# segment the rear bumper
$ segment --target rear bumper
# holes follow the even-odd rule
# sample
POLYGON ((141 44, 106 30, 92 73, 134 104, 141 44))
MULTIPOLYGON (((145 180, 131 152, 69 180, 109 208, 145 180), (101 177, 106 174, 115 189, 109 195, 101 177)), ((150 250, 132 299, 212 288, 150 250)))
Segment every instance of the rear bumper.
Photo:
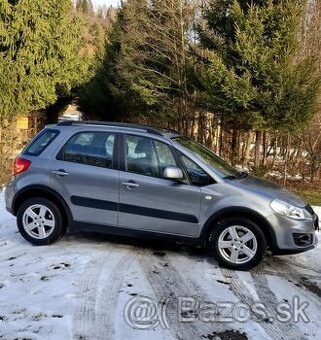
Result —
POLYGON ((13 209, 13 205, 12 207, 14 196, 12 188, 10 184, 8 184, 4 189, 5 204, 6 208, 6 209, 9 213, 14 214, 13 209))
POLYGON ((11 214, 13 214, 12 209, 8 207, 6 207, 6 210, 11 214))

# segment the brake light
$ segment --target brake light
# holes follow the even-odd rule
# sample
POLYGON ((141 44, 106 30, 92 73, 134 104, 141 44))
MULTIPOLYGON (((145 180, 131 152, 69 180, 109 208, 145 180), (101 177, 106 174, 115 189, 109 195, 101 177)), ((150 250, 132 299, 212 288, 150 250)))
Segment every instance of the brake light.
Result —
POLYGON ((23 158, 18 157, 14 162, 13 169, 13 176, 17 175, 27 170, 31 164, 31 161, 27 160, 23 158))

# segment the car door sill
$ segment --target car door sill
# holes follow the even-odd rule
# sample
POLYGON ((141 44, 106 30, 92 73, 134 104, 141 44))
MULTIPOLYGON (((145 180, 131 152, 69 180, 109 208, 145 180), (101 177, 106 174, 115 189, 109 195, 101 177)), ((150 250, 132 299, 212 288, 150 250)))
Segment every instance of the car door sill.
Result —
POLYGON ((135 229, 123 227, 119 227, 97 224, 88 223, 84 222, 76 221, 71 222, 71 230, 74 232, 89 232, 107 234, 113 235, 134 237, 141 238, 155 239, 162 238, 166 239, 170 238, 174 241, 186 244, 199 246, 204 244, 200 237, 191 237, 165 233, 135 229))

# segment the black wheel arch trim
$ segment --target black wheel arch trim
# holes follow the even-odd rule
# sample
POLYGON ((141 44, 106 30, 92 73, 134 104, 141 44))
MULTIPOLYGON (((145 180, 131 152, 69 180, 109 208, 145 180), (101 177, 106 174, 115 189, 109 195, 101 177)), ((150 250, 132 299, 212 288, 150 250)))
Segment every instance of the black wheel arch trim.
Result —
POLYGON ((55 197, 63 207, 65 211, 67 219, 68 225, 68 226, 72 226, 73 217, 70 209, 68 205, 62 196, 54 190, 49 187, 42 185, 31 185, 23 188, 17 192, 13 199, 12 203, 11 210, 14 216, 16 216, 18 208, 16 205, 20 197, 28 192, 33 191, 41 191, 45 193, 47 192, 55 197))
POLYGON ((254 210, 249 208, 234 206, 230 206, 232 207, 227 207, 220 210, 211 215, 204 224, 202 230, 200 237, 205 244, 208 241, 207 238, 212 227, 214 222, 225 216, 230 213, 232 215, 228 217, 239 216, 246 217, 250 219, 251 217, 256 220, 253 222, 259 221, 263 223, 263 229, 259 224, 258 226, 263 232, 267 232, 269 239, 267 239, 268 244, 273 252, 278 249, 276 236, 274 231, 270 223, 265 217, 254 210))

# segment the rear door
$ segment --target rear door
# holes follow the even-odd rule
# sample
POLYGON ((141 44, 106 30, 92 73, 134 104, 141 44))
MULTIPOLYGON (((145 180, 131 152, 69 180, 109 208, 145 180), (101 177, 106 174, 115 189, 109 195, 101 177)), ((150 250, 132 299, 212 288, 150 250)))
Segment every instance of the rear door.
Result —
POLYGON ((116 226, 118 222, 119 171, 117 169, 117 161, 116 142, 118 138, 117 134, 111 132, 99 131, 82 131, 74 134, 66 143, 60 151, 55 159, 50 162, 50 176, 52 187, 58 191, 67 201, 71 209, 74 221, 104 225, 116 226))
POLYGON ((134 229, 188 236, 196 236, 199 231, 199 221, 201 192, 199 187, 191 185, 187 182, 183 183, 163 178, 163 172, 166 166, 180 166, 179 162, 176 158, 171 146, 159 140, 142 136, 128 134, 123 136, 124 151, 122 169, 120 173, 120 183, 119 226, 134 229))

